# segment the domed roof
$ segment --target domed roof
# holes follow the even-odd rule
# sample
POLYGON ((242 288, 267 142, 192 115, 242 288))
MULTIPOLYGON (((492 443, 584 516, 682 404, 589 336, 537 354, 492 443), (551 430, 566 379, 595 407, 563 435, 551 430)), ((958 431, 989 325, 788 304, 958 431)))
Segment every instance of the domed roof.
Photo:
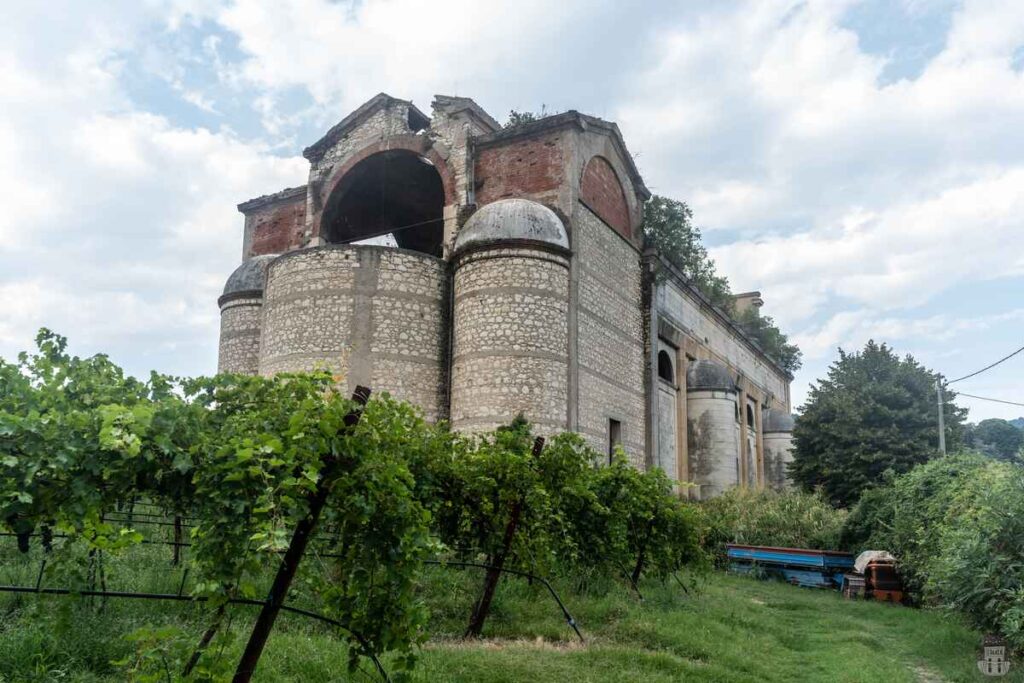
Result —
POLYGON ((267 254, 252 257, 244 262, 230 275, 224 288, 222 296, 243 292, 257 291, 262 292, 264 287, 266 272, 271 261, 277 258, 278 254, 267 254))
POLYGON ((772 432, 792 432, 795 424, 795 419, 791 414, 777 409, 768 409, 763 416, 763 431, 767 433, 772 432))
POLYGON ((558 216, 549 208, 531 200, 516 198, 497 200, 482 207, 472 215, 457 236, 454 249, 458 252, 470 246, 509 240, 528 240, 546 243, 568 249, 569 241, 565 228, 558 216))
POLYGON ((707 360, 697 360, 689 363, 687 369, 687 391, 708 390, 736 391, 736 384, 729 371, 723 366, 713 361, 707 360))

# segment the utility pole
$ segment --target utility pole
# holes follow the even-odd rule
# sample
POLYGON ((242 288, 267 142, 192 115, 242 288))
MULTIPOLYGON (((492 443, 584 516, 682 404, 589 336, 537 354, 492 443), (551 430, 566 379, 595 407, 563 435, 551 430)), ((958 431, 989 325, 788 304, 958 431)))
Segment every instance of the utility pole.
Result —
POLYGON ((941 375, 936 379, 935 384, 937 395, 938 422, 939 434, 939 449, 942 456, 946 455, 945 430, 944 427, 944 409, 941 380, 941 375))

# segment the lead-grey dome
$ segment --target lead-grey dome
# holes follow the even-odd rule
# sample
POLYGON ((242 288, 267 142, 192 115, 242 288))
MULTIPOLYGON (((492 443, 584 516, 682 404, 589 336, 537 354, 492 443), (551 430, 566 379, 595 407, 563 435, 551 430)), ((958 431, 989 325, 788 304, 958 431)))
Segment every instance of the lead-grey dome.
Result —
POLYGON ((246 292, 263 292, 266 272, 271 261, 277 258, 278 254, 266 254, 252 257, 241 264, 229 277, 224 288, 222 296, 246 292))
POLYGON ((459 233, 453 249, 457 252, 474 245, 516 240, 526 240, 545 243, 568 249, 569 241, 565 228, 558 216, 549 208, 531 200, 513 198, 499 200, 484 206, 473 214, 459 233))
POLYGON ((736 391, 736 385, 729 371, 723 366, 713 361, 707 360, 697 360, 689 363, 687 369, 687 391, 710 390, 736 391))
POLYGON ((795 424, 795 419, 791 414, 777 409, 770 409, 765 412, 763 420, 763 430, 765 433, 778 432, 792 432, 795 424))

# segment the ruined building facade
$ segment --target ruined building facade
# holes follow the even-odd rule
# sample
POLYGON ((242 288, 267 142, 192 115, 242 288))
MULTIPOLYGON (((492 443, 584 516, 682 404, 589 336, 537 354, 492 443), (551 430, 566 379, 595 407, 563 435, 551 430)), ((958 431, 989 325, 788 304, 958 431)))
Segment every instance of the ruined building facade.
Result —
MULTIPOLYGON (((669 262, 642 247, 642 206, 649 195, 615 124, 572 111, 505 129, 469 98, 437 96, 429 117, 411 103, 380 94, 353 112, 303 153, 311 164, 307 184, 239 204, 245 218, 242 263, 229 279, 219 302, 221 312, 219 371, 258 374, 325 368, 346 379, 349 390, 359 383, 419 405, 429 420, 449 420, 454 429, 471 432, 493 429, 523 412, 541 433, 577 431, 602 453, 621 445, 637 468, 662 467, 692 497, 708 497, 734 485, 783 486, 790 449, 790 376, 759 349, 727 315, 710 304, 669 262)), ((757 293, 741 296, 740 305, 760 305, 757 293)))

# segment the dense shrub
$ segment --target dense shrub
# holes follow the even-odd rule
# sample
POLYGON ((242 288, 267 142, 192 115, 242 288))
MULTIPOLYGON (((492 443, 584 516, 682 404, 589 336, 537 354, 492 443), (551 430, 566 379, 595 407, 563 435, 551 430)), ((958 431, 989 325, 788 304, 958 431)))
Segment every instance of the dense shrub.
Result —
POLYGON ((976 626, 1003 633, 1016 648, 1024 647, 1024 468, 975 454, 960 454, 934 460, 891 480, 888 485, 869 492, 852 512, 843 533, 844 541, 853 548, 887 549, 897 557, 903 581, 916 599, 925 604, 940 605, 962 611, 976 626))
POLYGON ((52 548, 55 559, 75 553, 92 559, 145 541, 144 532, 107 521, 111 513, 132 508, 137 501, 160 505, 176 517, 194 517, 189 546, 192 592, 209 599, 212 632, 218 629, 226 600, 261 597, 265 578, 276 570, 301 521, 319 517, 304 574, 299 581, 323 611, 344 626, 353 669, 362 658, 392 652, 395 669, 411 668, 417 646, 425 640, 426 611, 416 595, 425 559, 444 552, 490 565, 468 632, 479 634, 503 567, 572 574, 584 567, 612 569, 627 564, 634 580, 645 574, 664 577, 700 557, 696 517, 677 497, 661 471, 639 472, 621 458, 608 468, 595 467, 600 458, 578 435, 563 434, 541 448, 524 418, 474 439, 449 432, 445 425, 427 425, 417 409, 382 395, 364 403, 339 394, 338 378, 324 372, 281 375, 271 378, 228 375, 184 380, 153 374, 147 383, 128 377, 104 355, 81 360, 67 353, 66 339, 43 329, 36 354, 22 354, 16 363, 0 362, 0 529, 15 533, 26 553, 33 533, 58 531, 65 540, 52 548))
POLYGON ((904 475, 892 478, 889 484, 869 491, 852 511, 842 532, 842 544, 851 550, 872 549, 888 550, 898 558, 905 585, 915 596, 920 596, 925 586, 931 563, 939 547, 948 525, 969 514, 976 501, 979 488, 984 487, 993 471, 988 468, 992 461, 978 455, 957 455, 935 460, 919 466, 904 475))
POLYGON ((703 545, 714 557, 719 566, 725 565, 726 543, 821 549, 837 549, 846 513, 833 508, 819 495, 793 491, 781 492, 734 488, 721 495, 701 504, 705 522, 703 545))
MULTIPOLYGON (((701 523, 696 507, 684 503, 673 493, 672 484, 662 470, 641 471, 632 466, 620 452, 608 466, 588 470, 585 489, 572 499, 564 517, 564 529, 559 546, 565 567, 581 574, 596 570, 606 574, 625 573, 636 583, 644 573, 665 578, 686 565, 703 566, 704 556, 699 543, 701 523)), ((587 456, 591 463, 599 456, 587 448, 587 456)), ((580 439, 569 435, 560 438, 580 439)))

